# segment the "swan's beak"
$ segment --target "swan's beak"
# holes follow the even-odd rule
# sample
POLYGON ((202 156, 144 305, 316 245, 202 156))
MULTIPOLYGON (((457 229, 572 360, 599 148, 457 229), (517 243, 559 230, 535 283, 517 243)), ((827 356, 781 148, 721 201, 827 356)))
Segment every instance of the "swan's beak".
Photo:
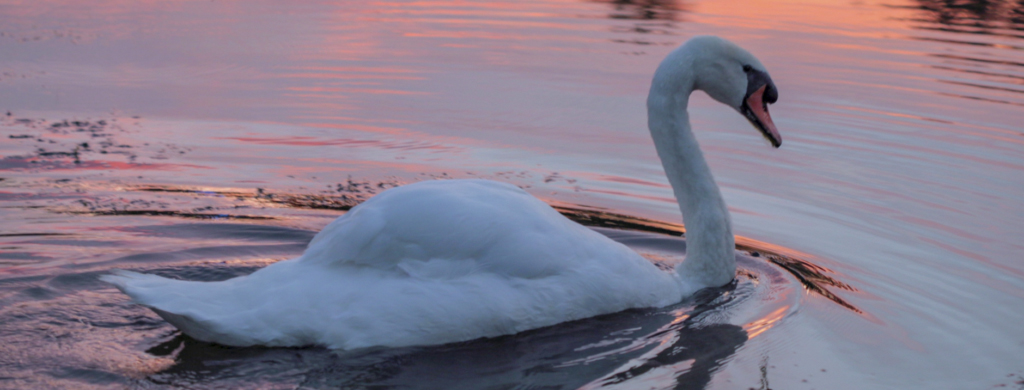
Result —
MULTIPOLYGON (((758 129, 767 140, 776 148, 781 147, 782 139, 768 112, 768 105, 769 101, 766 101, 766 90, 771 84, 766 82, 748 96, 741 107, 741 111, 754 127, 758 129)), ((774 101, 771 96, 767 99, 774 101)))

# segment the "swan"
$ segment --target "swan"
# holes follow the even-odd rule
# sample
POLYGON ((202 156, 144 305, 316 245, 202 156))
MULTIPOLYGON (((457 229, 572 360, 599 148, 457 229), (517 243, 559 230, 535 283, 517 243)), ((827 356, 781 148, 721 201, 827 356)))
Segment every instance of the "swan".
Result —
POLYGON ((702 36, 692 38, 670 53, 656 70, 647 101, 649 129, 687 227, 687 256, 674 270, 662 270, 628 248, 566 218, 545 203, 510 184, 484 180, 441 180, 420 182, 386 190, 350 210, 319 231, 299 258, 274 263, 249 275, 218 282, 182 281, 122 270, 101 276, 138 304, 148 307, 191 338, 231 346, 319 346, 347 350, 368 347, 392 347, 441 344, 504 335, 632 308, 659 307, 674 304, 702 288, 727 285, 735 276, 734 240, 727 208, 689 125, 687 106, 692 91, 700 90, 743 114, 775 148, 782 143, 766 107, 777 100, 778 92, 763 65, 747 51, 720 37, 702 36))

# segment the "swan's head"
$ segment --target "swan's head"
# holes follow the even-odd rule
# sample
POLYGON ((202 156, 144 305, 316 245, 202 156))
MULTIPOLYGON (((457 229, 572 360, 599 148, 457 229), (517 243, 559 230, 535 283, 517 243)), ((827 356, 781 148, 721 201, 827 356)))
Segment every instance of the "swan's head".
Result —
POLYGON ((775 148, 781 146, 782 139, 769 114, 768 105, 777 101, 778 92, 766 69, 757 58, 736 44, 716 36, 698 36, 689 40, 679 49, 693 54, 694 89, 703 90, 714 99, 737 110, 749 120, 775 148))

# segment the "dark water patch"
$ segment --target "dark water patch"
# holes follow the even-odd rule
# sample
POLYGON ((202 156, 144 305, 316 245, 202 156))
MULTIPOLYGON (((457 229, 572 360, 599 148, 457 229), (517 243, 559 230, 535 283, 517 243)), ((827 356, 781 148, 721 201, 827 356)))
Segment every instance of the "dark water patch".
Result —
POLYGON ((212 169, 207 167, 190 164, 150 163, 138 161, 141 155, 157 160, 167 160, 169 155, 184 155, 192 149, 168 143, 153 144, 128 140, 140 123, 129 124, 116 117, 96 120, 76 120, 68 119, 53 121, 42 119, 16 119, 8 117, 0 122, 0 130, 15 130, 20 134, 8 134, 9 139, 20 141, 19 145, 26 149, 21 156, 10 156, 0 161, 0 169, 15 170, 45 169, 50 170, 161 170, 212 169), (116 156, 123 156, 124 161, 117 161, 116 156), (23 133, 24 129, 32 130, 27 134, 23 133), (35 145, 45 145, 45 149, 35 145), (31 155, 25 155, 31 149, 31 155))
MULTIPOLYGON (((612 10, 606 14, 606 18, 618 21, 629 21, 629 24, 616 23, 608 28, 611 32, 619 34, 628 34, 630 38, 613 38, 608 41, 618 44, 625 44, 637 46, 670 46, 678 44, 678 39, 667 39, 663 41, 656 41, 651 39, 658 36, 675 36, 680 34, 675 24, 685 19, 684 15, 692 11, 690 2, 678 0, 588 0, 589 2, 605 4, 612 10)), ((633 50, 623 53, 630 55, 645 55, 644 51, 633 50)))
POLYGON ((281 371, 288 372, 295 370, 303 371, 301 364, 314 365, 332 357, 329 351, 315 348, 291 349, 254 347, 236 348, 201 342, 175 332, 175 336, 146 350, 149 355, 174 358, 174 365, 160 372, 148 376, 145 380, 156 384, 187 387, 195 385, 216 386, 216 382, 227 382, 241 381, 252 386, 258 383, 266 384, 267 380, 266 376, 277 376, 281 371), (243 370, 247 375, 238 372, 243 370))
POLYGON ((0 237, 27 237, 48 236, 69 236, 73 234, 61 233, 39 232, 41 233, 4 233, 0 234, 0 237))
POLYGON ((147 269, 145 273, 149 273, 172 279, 209 282, 214 282, 227 280, 233 278, 250 274, 258 270, 263 267, 257 266, 242 266, 231 264, 224 264, 208 263, 203 265, 193 266, 184 266, 147 269))
POLYGON ((687 329, 689 331, 677 331, 677 339, 671 348, 665 348, 642 363, 595 382, 585 388, 592 389, 625 383, 628 387, 632 382, 633 378, 642 377, 662 368, 692 361, 686 369, 676 368, 676 385, 674 389, 687 389, 700 390, 705 388, 711 380, 711 376, 748 338, 747 333, 737 326, 720 324, 703 327, 687 329))
POLYGON ((63 291, 75 291, 91 289, 96 289, 107 285, 97 278, 106 272, 98 271, 93 272, 71 273, 61 274, 53 277, 47 281, 46 285, 50 288, 63 291))
POLYGON ((33 169, 56 170, 135 170, 144 171, 148 170, 165 171, 181 170, 186 168, 199 169, 207 169, 208 167, 186 164, 150 163, 130 163, 106 160, 79 160, 75 158, 68 158, 61 156, 41 156, 37 157, 15 156, 6 157, 0 160, 0 170, 29 170, 33 169))
POLYGON ((991 29, 973 29, 966 26, 959 28, 946 26, 942 27, 933 27, 923 26, 917 28, 921 30, 960 34, 966 34, 980 36, 994 37, 1016 39, 1024 39, 1024 34, 1020 34, 991 29))
POLYGON ((294 242, 304 244, 308 243, 316 233, 312 231, 276 226, 221 223, 215 224, 203 223, 191 224, 155 225, 135 227, 126 227, 118 229, 120 231, 154 237, 190 239, 207 239, 220 240, 224 239, 254 241, 294 242))
POLYGON ((948 25, 965 25, 974 27, 995 28, 1006 27, 1024 29, 1024 18, 1021 18, 1021 10, 1024 6, 1024 2, 1016 0, 916 0, 916 9, 920 10, 922 15, 930 22, 948 25))
POLYGON ((933 91, 937 94, 968 99, 980 102, 1006 104, 1021 107, 1024 103, 1006 98, 1004 93, 1019 94, 1024 92, 1016 87, 1020 82, 1018 72, 1024 65, 1019 59, 1024 50, 1024 33, 1024 13, 1024 3, 1017 0, 969 0, 955 1, 933 0, 916 0, 913 4, 903 8, 913 10, 913 17, 906 19, 912 28, 930 32, 924 36, 910 36, 906 39, 932 43, 923 47, 939 47, 926 56, 942 59, 943 66, 931 66, 940 70, 956 72, 962 77, 969 77, 975 80, 947 80, 936 76, 936 81, 956 87, 957 92, 947 91, 933 91), (978 89, 968 94, 971 89, 978 89))
POLYGON ((828 289, 825 286, 835 287, 847 291, 856 292, 857 290, 851 286, 836 279, 828 274, 833 272, 828 269, 809 262, 781 255, 767 253, 762 256, 767 258, 770 262, 783 268, 798 278, 805 288, 843 307, 853 311, 859 314, 863 314, 862 311, 828 289))
POLYGON ((32 240, 19 242, 26 244, 51 245, 81 247, 121 247, 126 245, 126 242, 116 241, 79 240, 51 240, 32 240))
POLYGON ((338 197, 315 195, 298 195, 296 196, 289 196, 276 199, 276 203, 284 204, 290 207, 300 208, 319 209, 346 211, 358 204, 365 199, 357 199, 344 195, 338 197))
POLYGON ((50 131, 57 132, 61 132, 65 134, 69 131, 81 132, 100 133, 104 132, 107 128, 108 122, 105 120, 98 120, 94 122, 86 120, 74 120, 70 121, 66 120, 52 123, 49 126, 50 131))
POLYGON ((690 11, 690 4, 679 0, 587 0, 592 2, 606 4, 614 10, 606 16, 611 19, 639 20, 648 21, 654 20, 675 21, 681 20, 681 14, 690 11))
POLYGON ((685 236, 685 230, 680 225, 667 223, 603 211, 599 210, 561 206, 552 206, 563 215, 576 222, 587 226, 614 229, 621 229, 642 231, 677 236, 685 236))
MULTIPOLYGON (((277 202, 293 207, 321 209, 347 210, 377 194, 388 189, 400 186, 401 182, 394 180, 377 181, 361 180, 353 180, 351 176, 343 183, 338 183, 332 187, 332 190, 325 194, 310 195, 306 194, 290 195, 285 195, 279 198, 277 202)), ((265 193, 262 189, 258 189, 259 193, 264 198, 274 198, 272 194, 265 193)))
POLYGON ((81 197, 81 194, 75 194, 55 192, 0 192, 0 201, 38 200, 72 199, 81 197))
POLYGON ((650 249, 685 254, 686 250, 686 240, 679 235, 671 235, 667 237, 658 231, 647 231, 638 229, 630 230, 625 230, 596 226, 591 226, 591 228, 608 237, 615 241, 623 243, 632 248, 650 249), (659 235, 653 235, 648 233, 656 233, 659 235))
POLYGON ((49 260, 53 258, 46 256, 42 256, 36 253, 30 252, 0 252, 0 259, 9 260, 49 260))
POLYGON ((148 185, 130 188, 130 190, 148 192, 185 193, 204 196, 225 197, 234 198, 238 200, 252 200, 296 208, 335 210, 344 211, 349 209, 382 191, 399 186, 400 182, 394 180, 376 181, 361 181, 350 178, 346 182, 329 185, 330 190, 315 194, 272 192, 262 188, 257 188, 255 192, 226 189, 202 189, 182 187, 148 185))
POLYGON ((75 161, 80 163, 79 158, 78 160, 79 155, 77 150, 68 151, 68 152, 61 151, 53 152, 49 152, 41 149, 37 153, 38 156, 43 157, 73 157, 75 161))
POLYGON ((172 217, 207 220, 272 220, 277 218, 265 216, 212 213, 194 213, 170 210, 115 210, 100 210, 84 212, 72 211, 67 211, 67 213, 76 214, 86 214, 100 216, 151 216, 172 217))
POLYGON ((51 289, 43 287, 31 287, 19 291, 19 293, 31 299, 36 300, 43 300, 52 299, 60 295, 59 293, 51 289))
POLYGON ((199 189, 161 185, 143 185, 128 188, 132 191, 168 193, 182 193, 212 196, 233 197, 237 197, 250 198, 255 196, 251 191, 242 192, 244 191, 218 190, 199 189))
POLYGON ((15 290, 21 287, 18 286, 33 286, 42 281, 46 280, 49 277, 42 275, 21 275, 5 273, 0 270, 0 275, 4 275, 0 279, 0 289, 5 290, 15 290))
POLYGON ((947 54, 941 54, 937 53, 935 54, 931 54, 931 56, 939 58, 972 62, 980 63, 984 64, 1003 65, 1020 67, 1024 67, 1024 62, 1020 62, 1001 59, 993 59, 970 57, 961 55, 947 54))

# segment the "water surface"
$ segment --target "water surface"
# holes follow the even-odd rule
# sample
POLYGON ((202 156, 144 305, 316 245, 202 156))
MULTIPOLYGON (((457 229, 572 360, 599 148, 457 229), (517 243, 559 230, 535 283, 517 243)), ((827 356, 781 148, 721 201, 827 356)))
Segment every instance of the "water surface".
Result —
MULTIPOLYGON (((388 1, 340 4, 332 2, 131 2, 11 1, 0 3, 0 325, 0 388, 247 387, 304 387, 567 388, 1024 388, 1024 240, 1024 126, 1024 3, 1018 1, 578 1, 540 0, 508 2, 388 1), (597 225, 672 231, 680 218, 645 127, 644 99, 652 71, 667 52, 696 34, 718 34, 747 47, 766 64, 781 92, 772 114, 786 141, 781 149, 771 149, 740 115, 697 92, 691 102, 691 119, 748 251, 785 254, 795 263, 745 256, 736 284, 664 309, 623 313, 501 338, 440 347, 340 353, 315 349, 230 349, 194 342, 95 278, 115 267, 198 280, 223 280, 299 254, 313 233, 352 205, 386 188, 421 180, 480 177, 510 182, 597 225), (601 212, 643 218, 642 225, 603 220, 601 212)), ((682 256, 669 236, 602 230, 658 261, 682 256)))

